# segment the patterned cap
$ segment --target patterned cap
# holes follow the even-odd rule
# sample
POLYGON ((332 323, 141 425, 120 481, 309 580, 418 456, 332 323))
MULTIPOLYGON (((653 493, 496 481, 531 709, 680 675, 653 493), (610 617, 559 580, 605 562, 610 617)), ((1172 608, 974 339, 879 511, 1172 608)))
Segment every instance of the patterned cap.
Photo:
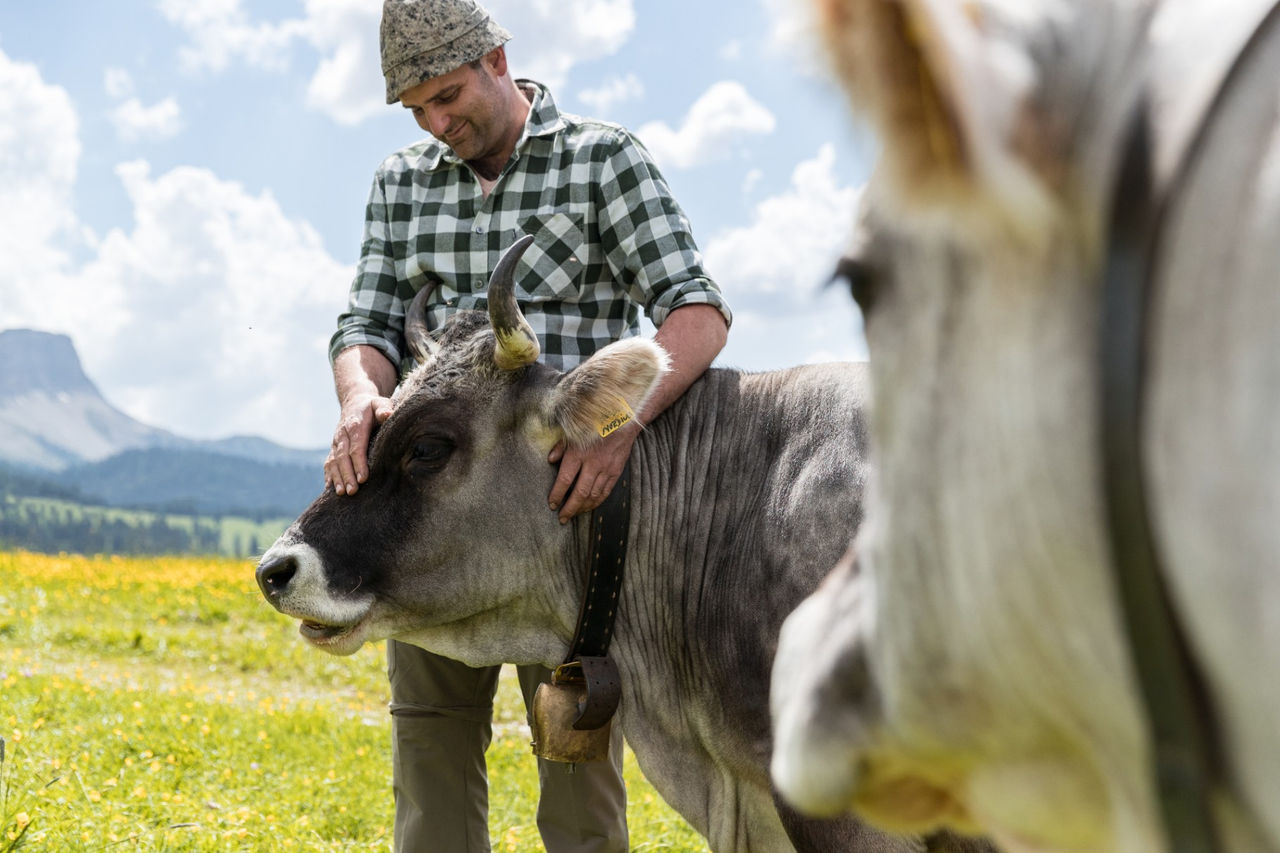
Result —
POLYGON ((384 0, 380 34, 382 70, 386 81, 387 104, 399 102, 400 94, 426 80, 449 72, 482 57, 511 38, 511 34, 492 19, 487 11, 474 0, 384 0))

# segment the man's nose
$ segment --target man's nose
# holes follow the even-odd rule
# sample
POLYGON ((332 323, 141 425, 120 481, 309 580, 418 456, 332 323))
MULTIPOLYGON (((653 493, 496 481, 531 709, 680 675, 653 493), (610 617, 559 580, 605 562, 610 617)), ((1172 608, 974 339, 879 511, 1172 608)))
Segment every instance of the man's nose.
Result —
POLYGON ((444 110, 437 109, 435 110, 428 108, 426 114, 429 132, 435 137, 440 138, 447 134, 452 122, 451 116, 444 110))

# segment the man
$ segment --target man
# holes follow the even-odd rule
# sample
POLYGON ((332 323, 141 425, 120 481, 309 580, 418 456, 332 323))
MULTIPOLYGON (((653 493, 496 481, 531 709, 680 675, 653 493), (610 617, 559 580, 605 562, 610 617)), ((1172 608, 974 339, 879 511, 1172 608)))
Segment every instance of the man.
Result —
MULTIPOLYGON (((506 247, 524 232, 536 237, 516 273, 524 312, 539 337, 545 362, 566 371, 615 338, 638 334, 641 308, 658 328, 656 338, 671 355, 673 369, 632 426, 616 431, 586 452, 557 446, 548 461, 560 467, 547 501, 563 523, 598 506, 618 479, 640 427, 671 404, 700 376, 723 347, 731 316, 715 284, 706 276, 686 220, 648 154, 624 129, 560 113, 545 86, 510 76, 504 44, 511 37, 474 0, 385 0, 381 31, 382 62, 389 104, 400 102, 432 137, 392 154, 375 175, 349 311, 341 316, 330 350, 341 413, 324 472, 337 494, 355 494, 368 475, 367 448, 374 425, 386 419, 404 357, 404 310, 421 287, 434 286, 427 314, 432 329, 457 310, 483 307, 488 273, 506 247)), ((476 669, 391 640, 387 645, 392 697, 396 850, 488 851, 485 757, 498 668, 476 669)), ((610 761, 571 766, 540 761, 539 831, 550 853, 628 850, 620 738, 614 738, 610 761)), ((520 667, 520 680, 528 703, 545 668, 520 667)))

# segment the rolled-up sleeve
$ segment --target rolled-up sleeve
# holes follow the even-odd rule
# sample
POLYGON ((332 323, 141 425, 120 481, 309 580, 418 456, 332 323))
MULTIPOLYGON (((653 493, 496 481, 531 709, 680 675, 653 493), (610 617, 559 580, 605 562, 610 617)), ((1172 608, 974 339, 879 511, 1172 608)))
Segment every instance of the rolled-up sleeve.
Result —
POLYGON ((655 326, 661 326, 671 311, 691 304, 708 304, 718 309, 728 325, 732 323, 732 313, 718 286, 705 272, 702 257, 693 238, 690 223, 673 196, 652 157, 638 140, 619 128, 616 144, 605 161, 597 187, 601 245, 613 277, 643 309, 655 326))
POLYGON ((374 179, 367 202, 360 258, 350 290, 347 310, 338 317, 337 328, 330 341, 329 356, 331 364, 342 350, 355 345, 368 345, 378 348, 394 365, 401 363, 404 320, 404 305, 398 294, 398 283, 392 248, 391 211, 388 201, 385 170, 380 168, 374 179))

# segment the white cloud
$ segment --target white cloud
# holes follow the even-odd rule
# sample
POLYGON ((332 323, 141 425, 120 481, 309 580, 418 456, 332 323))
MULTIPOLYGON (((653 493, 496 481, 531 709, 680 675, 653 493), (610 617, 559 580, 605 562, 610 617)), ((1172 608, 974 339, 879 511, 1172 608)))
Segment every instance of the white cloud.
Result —
POLYGON ((109 97, 116 99, 126 98, 134 94, 134 85, 132 77, 126 70, 109 66, 104 73, 104 90, 109 97))
POLYGON ((717 361, 718 365, 750 370, 772 370, 793 365, 843 361, 866 361, 868 353, 860 317, 848 293, 835 287, 806 294, 807 306, 805 312, 780 315, 773 314, 766 308, 735 305, 735 319, 725 348, 717 361))
POLYGON ((634 0, 491 0, 484 4, 496 20, 514 35, 508 46, 508 55, 517 76, 532 77, 555 89, 563 84, 573 66, 612 55, 627 42, 635 28, 634 0))
POLYGON ((73 198, 81 149, 76 111, 65 90, 45 83, 34 66, 13 62, 0 51, 0 328, 27 327, 70 334, 87 369, 109 400, 144 421, 198 438, 250 433, 312 448, 326 444, 337 414, 325 357, 327 340, 353 270, 328 256, 316 231, 305 222, 289 219, 269 193, 254 194, 203 169, 182 166, 153 179, 146 163, 138 160, 116 168, 135 213, 132 229, 113 229, 100 240, 89 239, 74 213, 73 198))
POLYGON ((793 63, 795 70, 806 72, 811 76, 820 76, 823 68, 822 52, 816 48, 820 42, 814 11, 815 4, 794 2, 796 0, 759 0, 770 21, 770 47, 793 63))
POLYGON ((792 174, 790 187, 783 193, 760 202, 754 208, 750 224, 716 233, 706 245, 705 258, 708 271, 729 292, 731 301, 765 306, 774 314, 809 310, 816 291, 828 278, 851 235, 860 188, 841 185, 835 171, 835 148, 825 143, 815 158, 799 163, 792 174))
POLYGON ((336 416, 325 359, 327 339, 352 271, 326 254, 318 234, 307 223, 288 219, 269 192, 256 195, 201 168, 179 167, 153 179, 146 162, 134 161, 116 168, 136 214, 132 231, 114 230, 103 239, 97 258, 87 265, 77 282, 83 299, 104 301, 103 313, 109 321, 75 336, 84 356, 112 400, 140 419, 195 437, 217 437, 232 434, 264 434, 289 444, 322 445, 336 416))
MULTIPOLYGON (((188 35, 190 42, 178 51, 184 68, 189 71, 223 71, 235 60, 263 69, 278 70, 288 66, 293 45, 302 40, 320 55, 307 87, 307 105, 343 124, 354 125, 386 110, 378 38, 381 4, 373 0, 306 0, 303 17, 271 23, 252 20, 241 7, 240 0, 156 0, 163 16, 188 35)), ((572 66, 613 54, 627 41, 635 27, 634 0, 489 0, 485 8, 514 35, 507 49, 515 75, 535 78, 555 88, 564 83, 572 66)))
POLYGON ((119 137, 127 142, 142 139, 159 140, 174 137, 182 128, 180 109, 176 101, 171 96, 149 107, 143 105, 135 96, 120 104, 110 112, 109 117, 119 137))
POLYGON ((35 65, 12 61, 0 50, 0 327, 37 323, 48 311, 51 295, 58 293, 57 282, 71 262, 71 252, 81 246, 83 238, 70 205, 81 152, 77 112, 68 94, 63 88, 45 83, 35 65))
POLYGON ((669 168, 689 168, 727 155, 744 134, 769 134, 775 129, 776 121, 771 112, 750 96, 745 87, 735 81, 722 81, 714 84, 693 104, 679 129, 673 129, 663 121, 649 122, 639 128, 637 134, 662 165, 669 168))
POLYGON ((289 45, 303 32, 303 23, 296 20, 288 20, 278 24, 252 22, 240 7, 240 0, 157 0, 157 8, 165 18, 186 32, 192 43, 179 48, 179 57, 183 68, 189 71, 224 71, 237 57, 252 66, 277 71, 287 66, 289 45))
POLYGON ((631 72, 622 77, 613 76, 599 86, 581 91, 578 95, 579 99, 590 106, 595 116, 607 117, 616 105, 642 97, 644 93, 644 86, 638 77, 631 72))
POLYGON ((344 125, 355 125, 386 110, 378 40, 381 4, 364 0, 307 0, 304 33, 311 44, 322 57, 307 86, 307 105, 344 125))

